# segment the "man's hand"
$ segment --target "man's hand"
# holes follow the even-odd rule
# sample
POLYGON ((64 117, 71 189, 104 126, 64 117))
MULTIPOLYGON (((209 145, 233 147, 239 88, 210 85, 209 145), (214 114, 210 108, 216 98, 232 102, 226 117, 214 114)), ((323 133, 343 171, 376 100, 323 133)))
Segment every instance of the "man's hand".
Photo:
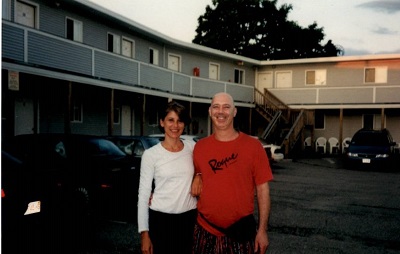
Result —
POLYGON ((269 183, 267 182, 256 186, 259 217, 259 221, 258 230, 255 241, 255 249, 256 253, 263 254, 265 253, 269 245, 269 241, 267 233, 268 227, 268 223, 270 211, 271 203, 270 198, 269 183))
POLYGON ((264 230, 259 230, 257 233, 255 240, 255 253, 261 254, 265 254, 268 248, 269 244, 269 239, 266 231, 264 230))
POLYGON ((193 179, 191 189, 191 195, 194 197, 199 197, 201 193, 202 189, 202 179, 201 174, 196 174, 193 179))

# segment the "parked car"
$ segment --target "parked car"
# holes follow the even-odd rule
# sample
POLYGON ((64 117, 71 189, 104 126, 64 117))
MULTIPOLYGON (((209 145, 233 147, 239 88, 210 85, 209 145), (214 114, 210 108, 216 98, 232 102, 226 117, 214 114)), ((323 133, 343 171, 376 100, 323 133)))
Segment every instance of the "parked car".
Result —
MULTIPOLYGON (((119 135, 121 136, 106 136, 105 138, 111 141, 122 151, 126 154, 130 156, 135 156, 133 157, 141 158, 142 155, 145 150, 159 143, 162 139, 161 137, 143 136, 125 136, 119 135)), ((140 164, 139 162, 139 166, 140 168, 140 164)))
MULTIPOLYGON (((192 141, 196 142, 202 137, 200 137, 196 135, 182 135, 179 137, 183 140, 187 139, 190 140, 194 140, 192 141)), ((164 138, 164 134, 152 134, 148 136, 153 137, 158 137, 163 139, 164 138)))
POLYGON ((359 129, 354 135, 350 141, 348 141, 348 145, 346 157, 346 161, 347 167, 356 167, 361 165, 368 166, 380 166, 380 169, 388 169, 394 167, 395 157, 396 156, 395 151, 396 142, 394 142, 390 133, 387 129, 378 130, 366 129, 359 129))
POLYGON ((259 140, 263 147, 268 157, 270 162, 278 162, 284 159, 284 154, 282 151, 281 146, 280 146, 273 144, 269 144, 263 140, 256 136, 251 136, 254 138, 259 140))
POLYGON ((284 155, 282 152, 281 146, 276 145, 272 144, 263 144, 263 147, 266 152, 269 156, 270 161, 274 162, 278 162, 284 159, 284 155))
MULTIPOLYGON (((43 191, 42 185, 44 181, 39 175, 35 174, 26 168, 23 162, 9 153, 1 151, 1 177, 2 181, 1 185, 1 213, 2 253, 25 253, 29 250, 37 250, 39 245, 44 243, 38 236, 45 234, 45 229, 51 224, 49 215, 51 207, 57 207, 50 198, 57 193, 57 186, 53 186, 55 190, 43 191), (33 234, 32 229, 35 229, 33 234)), ((57 202, 57 198, 53 201, 57 202)))
POLYGON ((139 168, 136 160, 122 152, 113 142, 97 136, 70 134, 27 134, 13 137, 2 142, 4 150, 16 156, 30 172, 40 178, 44 190, 54 194, 53 186, 63 191, 62 202, 64 206, 66 215, 74 219, 74 223, 82 222, 82 225, 86 223, 89 216, 93 218, 129 221, 136 221, 136 209, 139 179, 139 168))

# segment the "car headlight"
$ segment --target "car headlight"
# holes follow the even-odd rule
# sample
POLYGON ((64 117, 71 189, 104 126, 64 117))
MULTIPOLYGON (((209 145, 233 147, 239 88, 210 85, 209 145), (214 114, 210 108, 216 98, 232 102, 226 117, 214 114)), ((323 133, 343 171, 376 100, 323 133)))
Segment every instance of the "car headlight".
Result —
POLYGON ((347 152, 348 157, 358 157, 358 153, 353 153, 349 152, 348 154, 347 152))
POLYGON ((389 154, 378 154, 377 153, 376 158, 388 158, 389 156, 389 154))

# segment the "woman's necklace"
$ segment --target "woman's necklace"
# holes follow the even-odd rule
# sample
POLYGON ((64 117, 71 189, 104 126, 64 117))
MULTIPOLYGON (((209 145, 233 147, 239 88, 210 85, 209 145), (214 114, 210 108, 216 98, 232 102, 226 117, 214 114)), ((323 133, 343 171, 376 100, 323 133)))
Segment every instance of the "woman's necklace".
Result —
POLYGON ((167 150, 171 152, 177 152, 182 150, 183 148, 183 144, 181 140, 179 143, 178 143, 174 145, 167 144, 165 141, 162 141, 161 145, 167 150))

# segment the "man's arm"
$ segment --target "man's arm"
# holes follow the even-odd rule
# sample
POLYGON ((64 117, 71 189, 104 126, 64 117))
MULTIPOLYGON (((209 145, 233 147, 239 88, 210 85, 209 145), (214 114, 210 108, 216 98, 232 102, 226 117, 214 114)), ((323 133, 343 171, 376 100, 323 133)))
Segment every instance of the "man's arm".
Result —
POLYGON ((267 182, 256 186, 258 206, 259 221, 259 225, 258 230, 255 241, 255 251, 264 254, 269 246, 269 241, 267 232, 268 228, 268 223, 271 206, 269 183, 267 182))

